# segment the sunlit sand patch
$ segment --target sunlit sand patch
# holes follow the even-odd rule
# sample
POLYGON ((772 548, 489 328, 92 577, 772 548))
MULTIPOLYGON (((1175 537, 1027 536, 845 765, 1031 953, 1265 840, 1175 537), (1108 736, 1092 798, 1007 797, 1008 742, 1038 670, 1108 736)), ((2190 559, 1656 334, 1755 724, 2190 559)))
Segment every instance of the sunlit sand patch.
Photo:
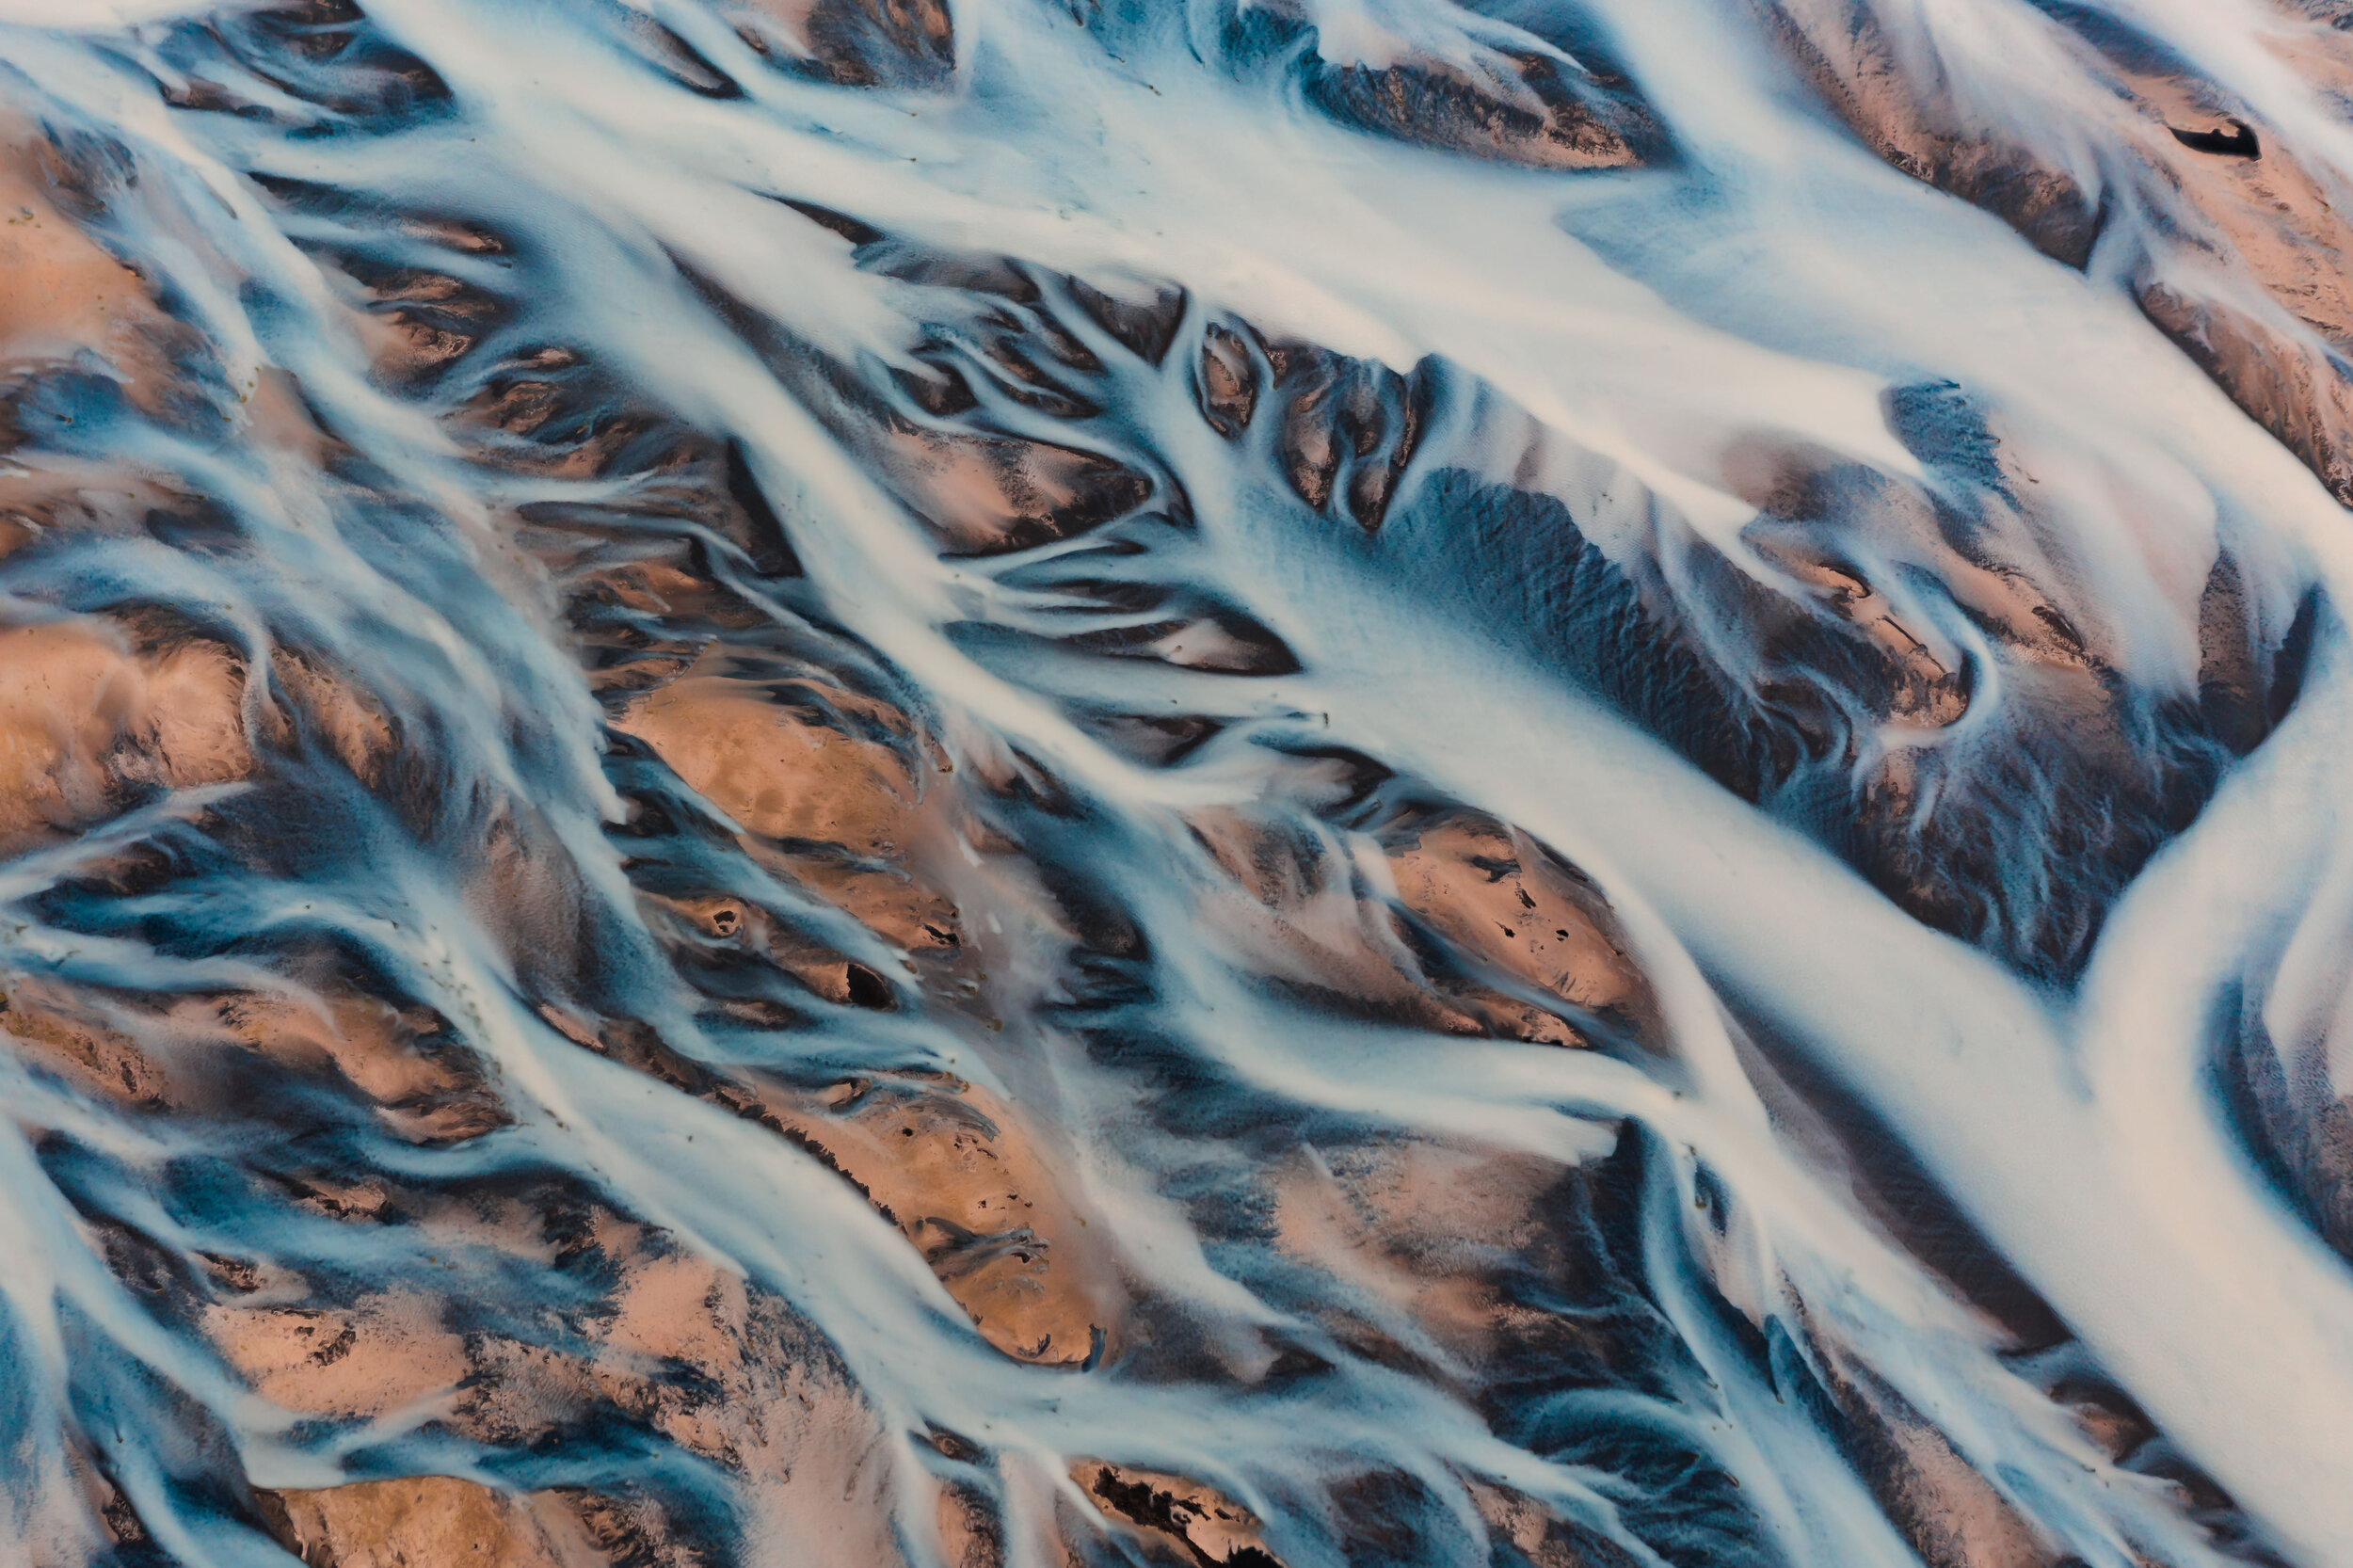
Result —
POLYGON ((318 662, 284 649, 273 651, 271 673, 329 752, 345 768, 369 786, 379 785, 396 744, 396 734, 389 719, 362 685, 318 662))
MULTIPOLYGON (((751 853, 792 880, 804 883, 904 949, 918 952, 953 951, 960 942, 955 906, 907 871, 908 851, 938 832, 936 795, 905 756, 905 744, 863 738, 786 705, 797 696, 790 682, 776 687, 718 674, 689 673, 636 699, 615 720, 615 728, 647 742, 683 781, 759 839, 751 853)), ((837 690, 810 694, 828 707, 888 735, 904 728, 904 718, 874 701, 837 690)), ((752 930, 748 910, 708 909, 715 935, 752 930)), ((703 656, 707 668, 727 669, 728 657, 716 646, 703 656)), ((819 986, 831 993, 835 983, 829 975, 819 986)))
POLYGON ((1105 1225, 1083 1219, 1064 1193, 1048 1151, 1024 1126, 1021 1113, 968 1083, 920 1085, 875 1081, 846 1083, 821 1097, 770 1098, 783 1123, 858 1186, 904 1233, 989 1343, 1018 1359, 1058 1366, 1092 1365, 1116 1344, 1120 1287, 1105 1225))
POLYGON ((636 1028, 593 1032, 585 1021, 550 1011, 551 1022, 578 1041, 773 1129, 841 1176, 906 1237, 990 1344, 1017 1359, 1061 1366, 1093 1365, 1116 1331, 1121 1288, 1111 1254, 1114 1237, 1079 1213, 1041 1144, 1014 1108, 962 1080, 900 1077, 849 1080, 818 1091, 794 1088, 765 1077, 722 1072, 688 1061, 636 1028))
POLYGON ((1545 1161, 1494 1151, 1412 1142, 1326 1153, 1309 1147, 1287 1164, 1276 1183, 1276 1242, 1303 1261, 1326 1270, 1378 1306, 1364 1330, 1399 1342, 1404 1353, 1473 1363, 1495 1351, 1499 1336, 1527 1320, 1527 1308, 1507 1301, 1493 1277, 1497 1269, 1532 1252, 1546 1219, 1542 1207, 1561 1172, 1545 1161))
POLYGON ((1100 456, 1043 442, 976 437, 949 437, 905 428, 880 437, 886 468, 908 504, 955 554, 985 555, 1023 550, 1073 536, 1144 502, 1150 491, 1143 478, 1100 456))
POLYGON ((182 789, 230 782, 245 776, 252 765, 242 715, 244 671, 235 654, 210 640, 151 643, 143 649, 107 622, 62 622, 0 630, 0 845, 21 849, 100 821, 129 805, 142 788, 182 789))
MULTIPOLYGON (((1654 1049, 1663 1045, 1662 1028, 1649 984, 1625 950, 1625 940, 1601 891, 1523 834, 1476 813, 1455 812, 1399 823, 1382 832, 1401 905, 1460 948, 1494 965, 1503 974, 1548 994, 1582 1013, 1609 1021, 1654 1049)), ((1551 1036, 1552 1029, 1506 1002, 1507 1016, 1517 1015, 1519 1027, 1551 1036)), ((1573 1028, 1547 1043, 1586 1043, 1573 1028)))
POLYGON ((1193 838, 1249 898, 1235 908, 1237 952, 1267 976, 1346 999, 1376 1014, 1453 1033, 1481 1033, 1562 1046, 1593 1044, 1592 1026, 1600 1022, 1656 1050, 1664 1045, 1655 1003, 1604 897, 1565 863, 1499 821, 1458 808, 1436 808, 1400 813, 1353 845, 1295 821, 1225 808, 1195 811, 1188 822, 1193 838), (1360 855, 1380 868, 1368 877, 1360 855))
POLYGON ((386 1127, 417 1143, 448 1143, 477 1137, 507 1123, 509 1116, 478 1060, 448 1032, 445 1021, 424 1009, 402 1010, 374 997, 342 991, 326 997, 246 995, 220 998, 191 1022, 216 1027, 248 1048, 297 1071, 330 1067, 376 1108, 386 1127))
POLYGON ((263 1512, 279 1543, 312 1568, 423 1568, 426 1564, 471 1568, 607 1568, 614 1560, 593 1539, 565 1497, 553 1493, 513 1495, 459 1478, 435 1476, 353 1483, 330 1488, 260 1493, 263 1512))
POLYGON ((751 831, 771 839, 840 844, 861 855, 885 854, 895 847, 913 802, 913 782, 895 750, 801 718, 752 684, 715 676, 685 676, 640 698, 615 727, 648 741, 686 783, 751 831))
POLYGON ((171 1105, 173 1086, 168 1071, 120 1028, 120 1021, 64 985, 23 976, 9 976, 0 1023, 19 1053, 85 1089, 143 1110, 160 1110, 171 1105))
POLYGON ((953 30, 950 8, 939 0, 730 0, 737 28, 749 47, 781 65, 803 69, 825 80, 844 86, 930 87, 943 85, 952 60, 953 30))
POLYGON ((878 1505, 892 1480, 887 1443, 877 1422, 817 1336, 776 1299, 698 1259, 668 1253, 634 1263, 597 1325, 598 1352, 589 1375, 598 1393, 687 1448, 744 1475, 754 1530, 761 1536, 803 1541, 841 1560, 888 1564, 898 1560, 886 1510, 878 1505), (667 1370, 678 1364, 696 1368, 697 1384, 682 1386, 667 1370))
MULTIPOLYGON (((1345 850, 1282 817, 1213 807, 1189 814, 1187 829, 1247 899, 1229 911, 1228 927, 1238 957, 1273 980, 1337 994, 1381 1015, 1412 1020, 1447 1032, 1471 1034, 1483 1030, 1483 1017, 1433 990, 1385 913, 1368 895, 1345 850)), ((1557 1042, 1566 1043, 1566 1030, 1554 1022, 1557 1042)))
POLYGON ((452 1391, 471 1367, 462 1337, 442 1326, 440 1303, 433 1296, 405 1291, 366 1298, 346 1308, 224 1303, 204 1309, 205 1329, 224 1356, 264 1398, 289 1409, 322 1416, 376 1416, 452 1391))
POLYGON ((1071 1477, 1103 1515, 1116 1524, 1177 1548, 1181 1560, 1206 1566, 1229 1565, 1233 1568, 1280 1568, 1279 1560, 1264 1548, 1259 1521, 1245 1509, 1209 1487, 1176 1476, 1100 1462, 1081 1461, 1072 1466, 1071 1477))
POLYGON ((148 280, 90 239, 57 205, 58 155, 35 126, 14 113, 0 112, 0 378, 46 364, 71 363, 85 354, 121 380, 130 398, 143 408, 153 409, 175 376, 174 353, 189 334, 161 312, 148 280))

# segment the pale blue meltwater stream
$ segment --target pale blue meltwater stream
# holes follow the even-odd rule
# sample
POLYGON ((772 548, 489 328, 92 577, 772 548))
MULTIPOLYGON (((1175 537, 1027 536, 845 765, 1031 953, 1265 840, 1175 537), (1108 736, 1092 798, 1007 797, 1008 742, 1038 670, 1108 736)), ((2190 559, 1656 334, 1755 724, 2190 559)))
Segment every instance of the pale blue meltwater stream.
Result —
POLYGON ((2353 11, 2328 0, 0 0, 0 1568, 1176 1564, 2026 1568, 2353 1564, 2353 11))

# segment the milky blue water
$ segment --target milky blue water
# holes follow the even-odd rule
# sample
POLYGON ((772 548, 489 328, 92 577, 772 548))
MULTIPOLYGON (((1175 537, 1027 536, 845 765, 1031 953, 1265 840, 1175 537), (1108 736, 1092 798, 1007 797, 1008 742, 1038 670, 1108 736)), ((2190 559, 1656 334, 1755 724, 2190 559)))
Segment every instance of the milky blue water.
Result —
POLYGON ((2353 1156, 2346 1142, 2352 547, 2329 424, 2344 352, 2331 203, 2353 198, 2353 138, 2329 19, 2236 0, 324 0, 284 10, 8 0, 0 89, 33 220, 124 264, 130 328, 11 328, 5 368, 7 843, 0 1170, 0 1559, 25 1563, 283 1564, 269 1496, 421 1474, 607 1504, 611 1560, 712 1564, 1226 1561, 1122 1509, 1087 1464, 1214 1488, 1282 1564, 2353 1564, 2353 1156), (938 1195, 980 1159, 1040 1213, 1001 1228, 938 1195))

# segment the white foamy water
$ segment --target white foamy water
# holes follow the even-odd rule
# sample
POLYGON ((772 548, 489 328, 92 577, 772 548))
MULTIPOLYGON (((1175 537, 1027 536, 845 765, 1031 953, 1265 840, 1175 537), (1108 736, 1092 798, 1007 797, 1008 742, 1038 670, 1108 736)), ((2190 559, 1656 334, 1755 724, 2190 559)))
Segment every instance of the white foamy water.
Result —
POLYGON ((2328 6, 1789 0, 371 0, 198 8, 0 6, 0 955, 8 1132, 0 1141, 0 1559, 29 1564, 854 1564, 2165 1565, 2353 1563, 2353 849, 2339 806, 2349 750, 2353 314, 2334 214, 2353 194, 2353 50, 2328 6))

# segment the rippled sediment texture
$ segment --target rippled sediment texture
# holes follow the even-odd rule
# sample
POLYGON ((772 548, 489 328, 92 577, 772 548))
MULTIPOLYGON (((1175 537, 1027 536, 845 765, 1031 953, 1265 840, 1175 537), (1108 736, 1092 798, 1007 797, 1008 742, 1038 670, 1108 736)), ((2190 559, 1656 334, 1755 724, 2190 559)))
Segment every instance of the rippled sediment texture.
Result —
POLYGON ((312 1568, 1485 1564, 1523 1568, 2139 1568, 2353 1561, 2353 672, 2341 606, 2353 586, 2353 10, 2302 0, 310 0, 271 7, 5 0, 0 72, 0 1563, 312 1568))

